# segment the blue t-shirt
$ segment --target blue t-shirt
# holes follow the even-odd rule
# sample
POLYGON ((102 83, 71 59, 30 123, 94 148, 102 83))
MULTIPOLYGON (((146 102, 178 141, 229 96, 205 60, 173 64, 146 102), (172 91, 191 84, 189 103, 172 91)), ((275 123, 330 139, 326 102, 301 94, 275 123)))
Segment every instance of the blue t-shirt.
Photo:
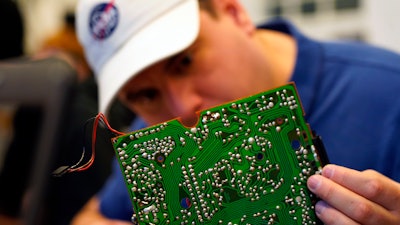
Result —
MULTIPOLYGON (((298 47, 297 60, 294 72, 291 78, 296 84, 308 122, 313 130, 322 137, 330 162, 336 164, 359 170, 374 169, 395 180, 400 182, 400 146, 397 141, 400 136, 400 100, 398 92, 400 91, 400 55, 381 49, 359 43, 322 42, 310 39, 302 34, 289 22, 278 18, 260 27, 287 33, 295 38, 298 47)), ((132 207, 122 174, 117 164, 114 173, 100 195, 102 213, 108 217, 129 220, 133 212, 132 207)))

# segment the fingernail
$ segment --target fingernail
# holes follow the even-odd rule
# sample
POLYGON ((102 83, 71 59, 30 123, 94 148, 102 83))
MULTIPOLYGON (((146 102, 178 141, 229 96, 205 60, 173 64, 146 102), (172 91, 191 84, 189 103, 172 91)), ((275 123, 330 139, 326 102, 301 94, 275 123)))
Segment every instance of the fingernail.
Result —
POLYGON ((326 166, 323 170, 323 175, 328 178, 331 178, 333 176, 334 172, 334 168, 331 167, 333 166, 326 166))
POLYGON ((319 186, 321 181, 320 180, 315 174, 314 176, 312 176, 308 179, 307 184, 309 189, 312 191, 316 190, 319 186))
POLYGON ((317 215, 321 215, 326 208, 328 207, 326 203, 324 201, 320 201, 316 203, 315 207, 315 211, 317 215))

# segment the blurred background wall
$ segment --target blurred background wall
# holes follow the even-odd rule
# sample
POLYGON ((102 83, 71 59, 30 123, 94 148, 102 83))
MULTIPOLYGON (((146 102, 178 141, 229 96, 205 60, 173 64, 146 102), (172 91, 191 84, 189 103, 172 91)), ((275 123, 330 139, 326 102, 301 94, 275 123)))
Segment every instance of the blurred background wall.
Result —
MULTIPOLYGON (((396 0, 387 0, 383 1, 371 0, 240 0, 250 12, 253 20, 257 23, 273 16, 283 16, 290 19, 306 33, 316 38, 329 39, 356 39, 396 50, 400 52, 400 26, 397 22, 400 18, 398 11, 400 8, 400 1, 396 0)), ((15 0, 20 4, 25 17, 26 29, 26 38, 25 42, 26 52, 34 52, 43 38, 56 31, 62 23, 63 15, 66 11, 73 11, 77 0, 15 0)))
POLYGON ((22 13, 24 17, 25 33, 25 52, 29 54, 37 51, 41 46, 43 41, 48 37, 56 33, 60 29, 64 22, 64 17, 67 12, 74 11, 77 0, 14 0, 19 4, 22 13))
POLYGON ((400 52, 400 26, 398 23, 400 16, 398 12, 400 9, 400 1, 396 0, 387 0, 383 1, 369 0, 241 0, 251 12, 255 23, 274 16, 282 16, 290 19, 304 32, 314 37, 322 39, 355 39, 363 41, 400 52))

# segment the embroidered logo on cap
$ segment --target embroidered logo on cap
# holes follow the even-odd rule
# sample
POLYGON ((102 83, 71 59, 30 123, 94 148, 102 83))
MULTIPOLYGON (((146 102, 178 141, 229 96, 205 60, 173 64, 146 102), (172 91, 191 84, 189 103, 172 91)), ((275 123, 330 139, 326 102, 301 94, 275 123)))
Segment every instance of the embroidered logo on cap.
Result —
POLYGON ((113 32, 116 28, 118 24, 119 18, 119 14, 117 9, 114 5, 114 0, 113 0, 108 3, 103 3, 98 5, 94 7, 90 15, 89 25, 91 33, 94 38, 98 40, 103 40, 108 38, 113 32))

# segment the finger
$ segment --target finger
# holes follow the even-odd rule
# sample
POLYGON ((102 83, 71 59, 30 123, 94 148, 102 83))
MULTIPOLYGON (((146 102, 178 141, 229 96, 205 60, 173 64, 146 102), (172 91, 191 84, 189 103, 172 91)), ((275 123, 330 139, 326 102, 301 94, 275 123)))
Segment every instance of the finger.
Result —
POLYGON ((367 170, 362 172, 358 171, 335 165, 328 165, 322 170, 322 175, 328 178, 362 196, 384 207, 389 210, 398 210, 400 207, 400 184, 397 183, 383 175, 375 171, 371 170, 367 170))
POLYGON ((316 215, 317 215, 322 222, 326 225, 344 225, 342 224, 351 225, 355 225, 360 224, 355 221, 351 219, 339 211, 335 209, 323 201, 319 201, 315 206, 316 215))
POLYGON ((342 213, 353 220, 367 225, 370 224, 395 224, 394 222, 396 218, 388 211, 382 207, 373 202, 372 202, 361 196, 327 178, 320 175, 313 175, 308 179, 307 183, 310 190, 322 199, 328 204, 342 213))

